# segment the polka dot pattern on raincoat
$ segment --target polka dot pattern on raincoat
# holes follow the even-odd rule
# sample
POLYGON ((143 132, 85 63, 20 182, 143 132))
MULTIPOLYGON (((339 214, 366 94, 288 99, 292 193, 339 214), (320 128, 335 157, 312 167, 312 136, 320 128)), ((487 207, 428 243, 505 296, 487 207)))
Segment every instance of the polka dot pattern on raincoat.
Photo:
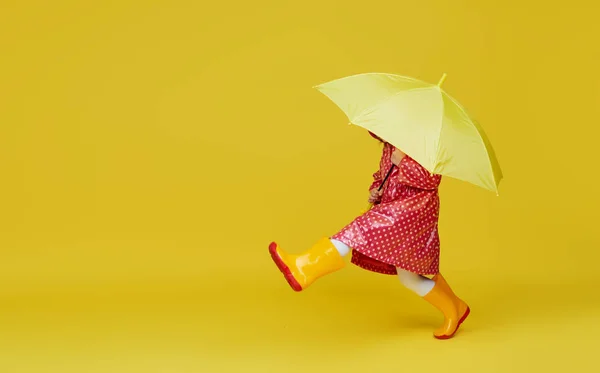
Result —
MULTIPOLYGON (((439 272, 440 241, 438 231, 439 208, 440 204, 438 192, 441 176, 430 173, 412 158, 405 156, 400 163, 399 167, 395 167, 383 188, 383 193, 379 202, 374 205, 372 209, 357 218, 332 237, 344 243, 352 248, 352 263, 367 270, 384 274, 396 275, 398 268, 422 275, 433 275, 439 272)), ((374 180, 369 190, 378 188, 392 165, 391 156, 395 148, 385 142, 379 169, 373 176, 374 180)))

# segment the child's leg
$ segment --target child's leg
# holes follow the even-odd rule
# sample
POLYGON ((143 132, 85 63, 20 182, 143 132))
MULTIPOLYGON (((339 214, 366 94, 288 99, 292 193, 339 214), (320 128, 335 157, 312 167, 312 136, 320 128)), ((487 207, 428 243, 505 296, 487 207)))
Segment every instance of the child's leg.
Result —
POLYGON ((340 241, 335 239, 331 239, 331 241, 337 250, 339 254, 343 257, 347 255, 350 251, 350 247, 348 246, 344 243, 340 241))
POLYGON ((422 297, 426 295, 432 290, 435 285, 434 281, 423 276, 404 270, 400 268, 397 268, 398 277, 400 281, 403 285, 417 294, 422 297))
POLYGON ((433 333, 435 337, 441 339, 447 339, 452 337, 471 312, 469 306, 461 299, 456 296, 441 274, 437 274, 432 279, 397 268, 398 276, 402 284, 422 297, 442 312, 444 316, 444 324, 433 333))

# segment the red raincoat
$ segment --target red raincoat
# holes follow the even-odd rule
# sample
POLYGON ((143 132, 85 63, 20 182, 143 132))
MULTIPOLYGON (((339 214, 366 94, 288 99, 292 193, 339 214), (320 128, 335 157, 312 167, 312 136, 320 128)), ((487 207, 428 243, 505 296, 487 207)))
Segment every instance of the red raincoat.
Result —
MULTIPOLYGON (((367 270, 380 273, 393 275, 397 274, 397 268, 424 275, 438 274, 439 268, 440 241, 438 231, 439 205, 438 187, 441 181, 441 175, 432 175, 412 158, 405 156, 398 167, 395 167, 382 189, 383 193, 381 200, 372 209, 356 219, 332 237, 344 243, 353 249, 352 256, 352 263, 367 270)), ((395 147, 385 142, 379 169, 373 176, 374 181, 369 190, 378 188, 392 165, 391 156, 395 147)))

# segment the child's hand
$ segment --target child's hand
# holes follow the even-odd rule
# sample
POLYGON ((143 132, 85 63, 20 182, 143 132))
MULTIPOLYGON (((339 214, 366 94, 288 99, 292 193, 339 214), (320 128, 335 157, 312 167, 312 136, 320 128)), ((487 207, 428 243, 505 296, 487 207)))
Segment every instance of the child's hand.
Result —
POLYGON ((383 192, 378 190, 379 189, 374 189, 370 191, 369 203, 375 203, 379 201, 381 197, 383 192))
POLYGON ((400 150, 396 148, 395 149, 393 153, 392 152, 391 160, 394 165, 399 166, 402 160, 406 155, 405 153, 404 153, 400 150))

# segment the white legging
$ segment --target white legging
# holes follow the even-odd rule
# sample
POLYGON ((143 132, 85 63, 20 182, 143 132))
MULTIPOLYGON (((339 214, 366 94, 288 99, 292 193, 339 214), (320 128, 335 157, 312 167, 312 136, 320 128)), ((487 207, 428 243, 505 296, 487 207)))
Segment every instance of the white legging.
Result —
POLYGON ((422 297, 429 293, 435 285, 434 281, 426 277, 404 270, 400 268, 397 268, 398 277, 400 281, 403 285, 417 294, 422 297))
MULTIPOLYGON (((433 280, 417 274, 404 270, 400 268, 397 268, 398 277, 401 283, 406 287, 420 296, 425 296, 433 288, 435 284, 433 280)), ((338 251, 341 256, 345 256, 350 252, 350 248, 343 242, 333 239, 331 241, 338 251)))

